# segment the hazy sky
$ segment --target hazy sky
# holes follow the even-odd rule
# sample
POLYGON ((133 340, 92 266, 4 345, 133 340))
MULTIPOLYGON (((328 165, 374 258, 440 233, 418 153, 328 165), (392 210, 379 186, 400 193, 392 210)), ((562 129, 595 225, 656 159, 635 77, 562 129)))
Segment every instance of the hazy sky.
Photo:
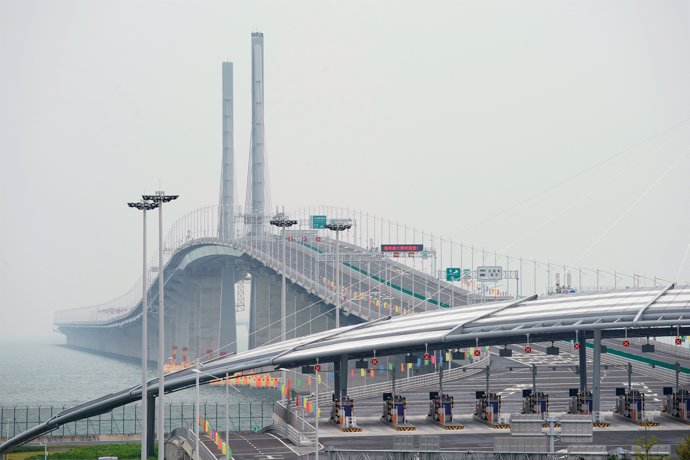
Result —
MULTIPOLYGON (((237 188, 243 205, 250 129, 250 33, 259 30, 265 33, 266 121, 272 202, 290 207, 327 203, 360 209, 461 241, 525 256, 569 264, 582 256, 581 264, 674 278, 690 238, 690 85, 690 1, 436 1, 248 1, 0 1, 0 336, 48 334, 54 310, 103 302, 128 290, 140 273, 140 216, 124 204, 159 188, 182 195, 166 212, 167 224, 199 206, 218 203, 221 148, 221 61, 235 62, 235 93, 237 188), (612 160, 518 207, 514 205, 620 153, 612 160), (589 252, 583 254, 616 220, 616 224, 589 252)), ((690 280, 690 261, 680 276, 690 280)))

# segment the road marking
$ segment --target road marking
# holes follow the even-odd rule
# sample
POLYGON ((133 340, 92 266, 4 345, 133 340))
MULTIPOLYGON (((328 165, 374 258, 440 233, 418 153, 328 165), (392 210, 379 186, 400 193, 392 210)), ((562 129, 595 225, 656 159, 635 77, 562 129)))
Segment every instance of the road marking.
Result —
POLYGON ((277 440, 291 451, 296 455, 299 456, 300 454, 291 447, 281 440, 281 439, 274 435, 270 433, 266 433, 270 436, 276 439, 277 440))

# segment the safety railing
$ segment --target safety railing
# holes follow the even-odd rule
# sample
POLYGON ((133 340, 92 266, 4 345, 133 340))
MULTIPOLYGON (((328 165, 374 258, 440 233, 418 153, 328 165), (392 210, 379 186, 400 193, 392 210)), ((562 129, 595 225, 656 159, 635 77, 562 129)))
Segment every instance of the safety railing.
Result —
POLYGON ((191 460, 218 460, 218 458, 210 449, 203 438, 199 435, 199 458, 196 457, 196 453, 197 435, 194 430, 185 427, 181 428, 176 428, 172 433, 173 436, 179 436, 185 439, 191 448, 191 460))
POLYGON ((292 408, 288 408, 286 401, 277 401, 274 405, 274 413, 285 423, 279 423, 271 425, 263 430, 269 431, 283 435, 296 445, 300 446, 313 445, 316 441, 316 428, 304 418, 295 412, 292 408))
MULTIPOLYGON (((298 220, 298 231, 312 231, 324 237, 330 236, 327 230, 310 230, 310 216, 325 215, 329 218, 350 218, 354 221, 351 231, 341 232, 342 243, 369 250, 371 254, 377 253, 379 245, 387 243, 419 243, 425 247, 425 257, 409 257, 404 253, 392 261, 397 266, 403 266, 419 274, 420 279, 437 280, 440 289, 451 296, 454 289, 462 288, 475 298, 490 300, 507 296, 518 297, 532 293, 547 294, 562 290, 571 285, 576 292, 588 291, 590 285, 594 291, 606 290, 605 285, 617 289, 668 284, 668 280, 659 277, 567 265, 541 261, 481 249, 418 229, 402 225, 355 210, 328 206, 316 206, 298 209, 289 214, 298 220), (499 264, 510 277, 492 283, 479 283, 473 275, 479 266, 499 264), (444 267, 462 268, 460 278, 451 282, 445 281, 444 267)), ((174 223, 163 242, 163 267, 177 252, 195 244, 212 243, 231 245, 244 248, 253 247, 254 254, 259 257, 257 244, 263 236, 277 237, 278 231, 269 225, 265 218, 262 234, 249 235, 250 223, 245 224, 245 216, 240 212, 235 217, 235 234, 231 240, 219 239, 219 206, 208 206, 191 212, 174 223)), ((72 324, 115 321, 129 314, 141 300, 143 279, 139 279, 125 294, 102 304, 57 311, 54 318, 56 324, 72 324)), ((297 266, 287 266, 282 269, 290 277, 321 295, 335 295, 321 288, 319 280, 307 277, 297 266)), ((150 271, 146 281, 147 291, 156 282, 159 271, 158 255, 154 253, 149 262, 150 271)), ((278 257, 263 253, 263 260, 276 268, 284 264, 278 257)), ((368 319, 375 319, 378 313, 374 308, 361 313, 368 319)), ((420 298, 407 299, 403 291, 398 296, 416 306, 420 298)), ((355 307, 344 298, 343 307, 348 309, 355 307)))
MULTIPOLYGON (((66 424, 47 435, 51 437, 62 437, 104 435, 124 435, 141 433, 141 405, 131 404, 115 409, 111 412, 66 424)), ((61 411, 65 410, 65 406, 28 406, 12 407, 0 406, 0 439, 10 438, 48 420, 61 411)), ((228 430, 233 432, 258 431, 272 423, 273 403, 261 402, 230 404, 228 417, 229 423, 228 430)), ((165 426, 167 431, 179 426, 193 426, 195 415, 195 403, 169 403, 166 408, 165 426)), ((208 420, 222 433, 226 430, 225 403, 203 403, 200 407, 200 416, 208 420)))
MULTIPOLYGON (((471 376, 484 371, 487 366, 490 365, 490 354, 486 353, 482 358, 469 364, 443 371, 443 381, 448 382, 471 376)), ((395 385, 396 391, 403 392, 425 387, 439 386, 439 372, 431 372, 429 373, 403 378, 396 378, 395 385)), ((392 381, 386 381, 367 385, 348 388, 347 395, 356 400, 366 399, 380 396, 383 392, 392 392, 392 381)), ((331 404, 332 396, 332 392, 325 392, 319 396, 319 405, 331 404)))

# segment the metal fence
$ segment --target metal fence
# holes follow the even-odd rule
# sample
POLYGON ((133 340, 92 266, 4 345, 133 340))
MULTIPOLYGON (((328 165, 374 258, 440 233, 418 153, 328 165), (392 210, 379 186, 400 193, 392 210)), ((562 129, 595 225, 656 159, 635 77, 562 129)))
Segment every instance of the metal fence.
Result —
MULTIPOLYGON (((116 409, 108 413, 73 422, 62 426, 48 435, 52 437, 91 436, 92 435, 124 435, 141 433, 141 405, 128 405, 116 409)), ((39 407, 21 406, 10 407, 0 406, 0 439, 10 438, 48 420, 66 408, 62 406, 39 407)), ((228 411, 229 431, 259 431, 272 423, 273 403, 261 402, 231 404, 228 411)), ((195 403, 171 403, 167 405, 165 425, 167 433, 178 427, 194 425, 195 403)), ((220 431, 226 431, 226 406, 222 403, 205 403, 200 406, 200 415, 211 422, 214 428, 220 431)))

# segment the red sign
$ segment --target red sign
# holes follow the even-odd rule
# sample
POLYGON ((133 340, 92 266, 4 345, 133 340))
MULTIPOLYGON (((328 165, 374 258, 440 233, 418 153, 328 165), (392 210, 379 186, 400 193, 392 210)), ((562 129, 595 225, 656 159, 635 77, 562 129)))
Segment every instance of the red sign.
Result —
POLYGON ((423 252, 423 244, 381 244, 381 252, 423 252))
POLYGON ((374 366, 378 365, 378 359, 376 358, 372 358, 371 361, 371 365, 375 365, 374 366))
POLYGON ((527 353, 531 353, 532 351, 532 347, 530 346, 525 346, 524 350, 526 354, 527 353))
POLYGON ((574 345, 574 349, 577 350, 581 349, 580 348, 580 343, 578 342, 577 341, 574 345))
POLYGON ((475 349, 474 352, 474 356, 478 356, 477 357, 481 356, 481 350, 479 349, 475 349))
POLYGON ((308 240, 308 238, 306 237, 302 237, 302 241, 305 242, 309 241, 308 240))
POLYGON ((321 370, 321 366, 319 364, 315 364, 317 365, 314 365, 314 369, 316 372, 320 372, 321 370))
POLYGON ((625 347, 629 347, 630 345, 630 341, 628 340, 624 340, 623 342, 623 346, 625 347))
POLYGON ((681 337, 676 337, 675 339, 675 343, 676 345, 680 345, 682 344, 682 340, 681 337))
POLYGON ((430 360, 430 355, 429 353, 425 353, 424 356, 424 360, 428 360, 426 361, 430 360))
POLYGON ((292 242, 294 238, 292 236, 288 236, 287 240, 290 242, 292 242))
POLYGON ((315 239, 316 242, 320 242, 321 241, 321 237, 317 236, 315 239))

